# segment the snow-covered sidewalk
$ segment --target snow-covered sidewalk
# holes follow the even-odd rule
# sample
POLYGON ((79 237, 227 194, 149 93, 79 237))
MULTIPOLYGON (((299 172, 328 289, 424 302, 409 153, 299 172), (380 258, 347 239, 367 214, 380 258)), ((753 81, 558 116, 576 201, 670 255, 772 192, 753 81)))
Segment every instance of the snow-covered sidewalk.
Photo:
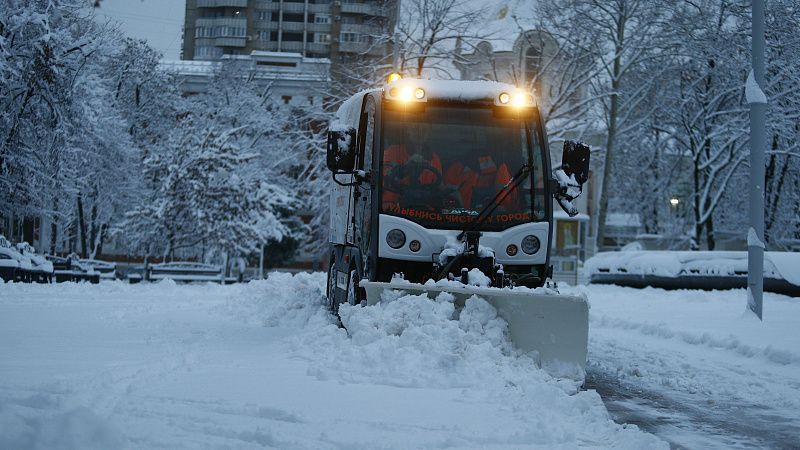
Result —
POLYGON ((620 419, 639 424, 678 445, 687 448, 800 448, 800 300, 779 295, 765 294, 763 324, 745 311, 745 291, 666 291, 659 289, 639 289, 591 285, 566 290, 586 292, 591 301, 588 387, 596 389, 606 398, 609 409, 620 419))
POLYGON ((435 302, 409 296, 376 307, 344 308, 341 313, 351 335, 334 325, 322 305, 323 274, 276 274, 266 281, 233 286, 199 285, 102 283, 98 285, 0 285, 0 448, 346 448, 666 448, 666 443, 634 427, 614 424, 596 391, 577 392, 533 367, 529 359, 515 355, 487 304, 477 301, 455 321, 452 306, 445 297, 435 302))

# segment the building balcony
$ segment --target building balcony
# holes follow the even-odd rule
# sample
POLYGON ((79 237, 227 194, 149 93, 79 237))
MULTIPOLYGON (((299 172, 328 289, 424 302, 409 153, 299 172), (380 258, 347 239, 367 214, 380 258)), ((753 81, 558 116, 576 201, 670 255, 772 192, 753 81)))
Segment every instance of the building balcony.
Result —
POLYGON ((296 41, 282 41, 280 52, 302 52, 303 48, 303 43, 296 41))
POLYGON ((200 18, 196 20, 195 25, 197 27, 207 27, 212 28, 225 27, 245 29, 247 28, 247 18, 244 18, 221 17, 223 18, 200 18))
POLYGON ((385 34, 385 32, 379 27, 373 25, 361 24, 341 24, 341 32, 349 32, 361 34, 361 35, 374 36, 385 34))
POLYGON ((317 32, 330 33, 331 29, 331 24, 325 24, 309 23, 308 26, 308 31, 313 32, 317 32))
POLYGON ((305 7, 304 3, 284 2, 283 5, 283 11, 286 13, 294 13, 292 14, 301 13, 305 12, 305 7))
POLYGON ((206 8, 229 7, 247 7, 248 0, 197 0, 197 8, 206 8))
MULTIPOLYGON (((308 4, 308 14, 315 14, 320 13, 325 14, 331 14, 331 4, 308 4)), ((283 5, 283 11, 287 13, 303 13, 305 7, 303 3, 291 3, 285 2, 283 5)), ((257 6, 259 10, 270 11, 279 11, 282 5, 278 2, 272 2, 257 6)))
MULTIPOLYGON (((295 22, 283 21, 282 24, 283 31, 303 31, 306 25, 302 22, 295 22)), ((276 30, 277 28, 277 23, 272 22, 276 25, 276 30)))
POLYGON ((309 52, 327 54, 330 52, 330 44, 317 43, 309 42, 307 45, 307 51, 309 52))
POLYGON ((246 38, 242 37, 218 37, 214 39, 214 41, 216 46, 223 47, 246 47, 246 38))
POLYGON ((368 43, 354 42, 339 42, 339 49, 341 52, 352 53, 366 53, 370 51, 373 45, 368 43))
POLYGON ((373 16, 384 17, 388 16, 388 10, 382 6, 371 4, 347 3, 341 3, 341 13, 359 14, 373 16))
POLYGON ((317 13, 330 14, 331 12, 331 5, 329 4, 309 4, 309 13, 317 13))

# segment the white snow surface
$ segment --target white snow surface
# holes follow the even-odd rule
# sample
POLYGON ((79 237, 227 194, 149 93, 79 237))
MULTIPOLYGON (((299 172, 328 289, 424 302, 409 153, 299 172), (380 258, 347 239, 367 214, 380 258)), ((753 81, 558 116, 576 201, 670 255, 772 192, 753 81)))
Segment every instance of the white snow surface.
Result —
MULTIPOLYGON (((447 262, 448 258, 457 256, 465 251, 465 243, 457 240, 455 235, 447 235, 445 244, 438 256, 439 264, 443 265, 447 262)), ((493 257, 495 254, 494 250, 490 247, 488 247, 478 244, 478 256, 482 258, 493 257)))
POLYGON ((345 131, 349 129, 357 129, 359 122, 363 100, 365 95, 378 91, 374 89, 368 89, 359 92, 349 98, 341 104, 337 111, 334 119, 328 128, 332 131, 345 131))
MULTIPOLYGON (((601 252, 584 262, 584 272, 589 275, 599 273, 621 273, 675 277, 685 274, 706 275, 730 275, 747 271, 748 253, 744 251, 627 251, 601 252)), ((764 277, 782 279, 800 287, 800 252, 764 252, 764 277)))
MULTIPOLYGON (((681 448, 714 449, 747 448, 796 448, 800 432, 800 302, 789 297, 768 293, 764 294, 764 321, 760 321, 747 310, 745 289, 707 292, 688 290, 668 291, 650 288, 636 289, 613 286, 590 285, 561 289, 566 293, 585 293, 591 300, 588 371, 591 378, 604 378, 629 389, 640 399, 653 399, 662 405, 671 403, 675 408, 667 414, 663 410, 646 419, 658 424, 658 434, 681 448)), ((623 403, 637 411, 645 401, 630 398, 623 403)))
POLYGON ((748 230, 746 241, 749 248, 753 246, 760 247, 765 250, 766 247, 762 240, 759 237, 757 233, 754 228, 750 227, 748 230))
POLYGON ((0 448, 314 448, 629 448, 666 448, 667 443, 634 427, 613 423, 596 391, 575 391, 536 368, 530 359, 515 354, 505 333, 505 325, 488 303, 475 296, 458 315, 447 293, 433 301, 421 296, 397 296, 375 306, 359 307, 341 306, 341 318, 348 331, 335 325, 324 307, 324 274, 271 274, 268 280, 239 285, 178 285, 170 281, 130 285, 119 282, 47 285, 0 283, 0 448))
POLYGON ((767 98, 765 94, 759 85, 754 76, 754 72, 751 70, 747 78, 745 86, 745 90, 746 102, 749 104, 760 103, 767 104, 767 98))

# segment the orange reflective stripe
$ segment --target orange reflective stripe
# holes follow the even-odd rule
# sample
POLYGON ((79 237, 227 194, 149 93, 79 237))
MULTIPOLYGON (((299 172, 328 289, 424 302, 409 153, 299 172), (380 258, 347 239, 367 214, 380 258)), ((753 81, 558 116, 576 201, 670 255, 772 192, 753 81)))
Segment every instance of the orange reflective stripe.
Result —
POLYGON ((479 169, 481 174, 488 174, 496 172, 497 168, 495 163, 491 157, 487 155, 488 156, 483 156, 479 157, 479 169))
MULTIPOLYGON (((495 180, 495 185, 498 192, 510 182, 512 177, 508 169, 506 164, 502 164, 497 172, 495 180)), ((505 198, 499 205, 506 207, 511 207, 517 203, 518 197, 518 191, 516 190, 508 194, 505 198)))

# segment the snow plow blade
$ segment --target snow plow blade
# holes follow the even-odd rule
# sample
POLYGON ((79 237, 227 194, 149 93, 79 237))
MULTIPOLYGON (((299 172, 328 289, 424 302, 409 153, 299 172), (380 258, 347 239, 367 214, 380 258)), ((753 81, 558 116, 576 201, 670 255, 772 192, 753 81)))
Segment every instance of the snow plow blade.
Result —
POLYGON ((585 370, 588 342, 588 303, 586 297, 535 292, 525 289, 499 289, 464 285, 460 286, 445 286, 416 284, 401 280, 389 282, 372 282, 363 279, 360 284, 366 291, 368 305, 373 305, 380 301, 383 292, 387 290, 400 290, 415 295, 424 294, 433 299, 441 292, 448 292, 456 298, 456 307, 463 307, 466 300, 475 295, 484 299, 494 306, 499 316, 508 323, 508 330, 511 341, 517 349, 534 357, 539 366, 555 377, 573 379, 583 385, 585 378, 585 370))

